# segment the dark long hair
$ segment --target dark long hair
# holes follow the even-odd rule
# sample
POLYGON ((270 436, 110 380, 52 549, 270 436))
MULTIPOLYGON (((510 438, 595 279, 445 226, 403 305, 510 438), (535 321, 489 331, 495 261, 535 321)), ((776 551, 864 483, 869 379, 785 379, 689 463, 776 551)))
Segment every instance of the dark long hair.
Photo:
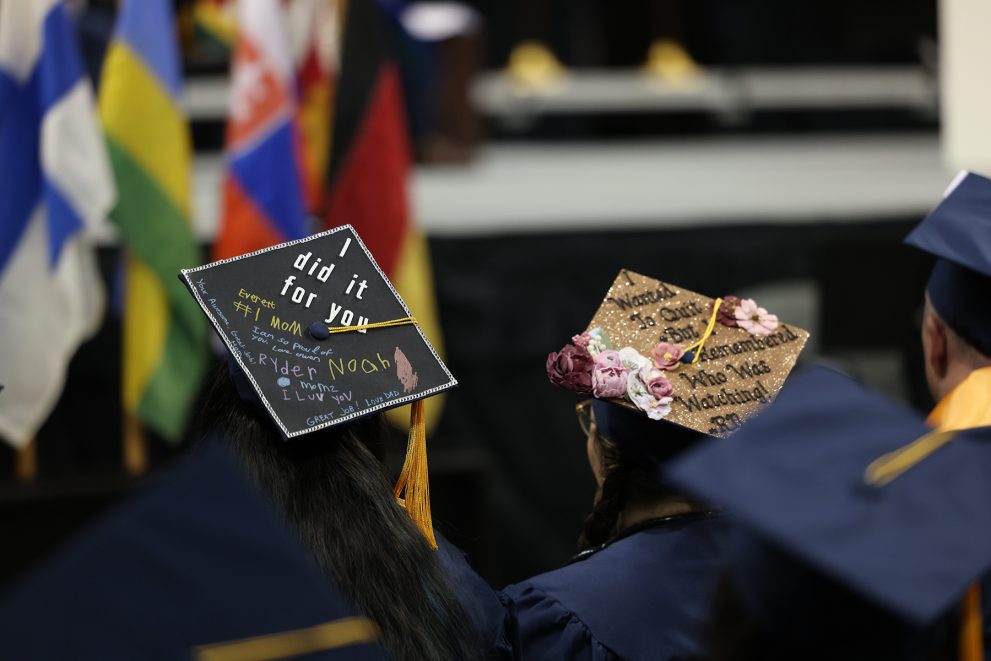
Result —
POLYGON ((480 659, 481 640, 473 628, 463 606, 448 583, 436 555, 393 496, 392 486, 382 463, 384 431, 381 418, 375 415, 341 427, 331 427, 285 443, 264 411, 239 399, 225 364, 214 376, 198 426, 199 437, 220 436, 240 459, 249 474, 273 500, 315 559, 355 608, 375 621, 382 630, 382 646, 395 661, 480 659))
POLYGON ((643 453, 641 443, 626 443, 621 440, 614 440, 597 433, 594 440, 602 463, 603 481, 596 493, 592 511, 586 518, 578 542, 579 552, 611 541, 619 532, 620 515, 629 502, 652 501, 659 502, 667 498, 682 497, 679 493, 662 483, 658 478, 659 465, 685 450, 702 436, 698 433, 670 423, 653 422, 661 426, 663 436, 650 453, 643 453))

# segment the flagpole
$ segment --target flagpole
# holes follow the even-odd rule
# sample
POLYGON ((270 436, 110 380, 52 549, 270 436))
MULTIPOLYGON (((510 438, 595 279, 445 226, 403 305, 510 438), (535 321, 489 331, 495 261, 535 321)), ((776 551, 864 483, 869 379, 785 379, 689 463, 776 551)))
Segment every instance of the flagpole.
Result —
POLYGON ((147 444, 142 426, 138 418, 134 414, 125 412, 123 418, 122 459, 123 466, 127 474, 131 476, 138 476, 144 474, 148 467, 148 457, 147 444))
POLYGON ((15 467, 15 473, 18 481, 25 483, 29 483, 34 482, 37 476, 37 443, 36 438, 31 438, 28 443, 17 451, 15 467))

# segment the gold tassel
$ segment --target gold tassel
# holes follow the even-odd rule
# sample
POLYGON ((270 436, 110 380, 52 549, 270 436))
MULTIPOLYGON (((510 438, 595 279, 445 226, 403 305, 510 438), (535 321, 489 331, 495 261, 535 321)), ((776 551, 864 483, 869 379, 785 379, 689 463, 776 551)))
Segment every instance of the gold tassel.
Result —
POLYGON ((395 495, 410 517, 426 538, 431 548, 438 549, 433 530, 429 496, 429 486, 424 408, 424 402, 421 398, 411 405, 410 427, 406 455, 403 467, 394 489, 395 495))
POLYGON ((37 477, 38 462, 37 459, 37 438, 31 438, 28 443, 17 451, 15 467, 15 471, 18 481, 25 483, 31 483, 35 481, 37 477))
POLYGON ((313 627, 194 647, 197 661, 277 661, 315 652, 334 650, 354 645, 372 643, 381 635, 377 625, 369 619, 361 617, 352 617, 331 621, 313 627))
POLYGON ((953 440, 956 432, 935 430, 919 438, 907 445, 883 455, 875 460, 865 469, 864 478, 867 484, 875 486, 884 486, 901 476, 905 472, 925 459, 948 443, 953 440))
POLYGON ((131 412, 124 412, 123 417, 122 464, 127 474, 132 477, 140 476, 147 472, 149 463, 147 443, 142 425, 137 416, 131 412))
POLYGON ((960 661, 984 661, 983 632, 983 623, 980 594, 980 584, 974 584, 968 591, 964 599, 961 616, 959 645, 960 651, 960 661))

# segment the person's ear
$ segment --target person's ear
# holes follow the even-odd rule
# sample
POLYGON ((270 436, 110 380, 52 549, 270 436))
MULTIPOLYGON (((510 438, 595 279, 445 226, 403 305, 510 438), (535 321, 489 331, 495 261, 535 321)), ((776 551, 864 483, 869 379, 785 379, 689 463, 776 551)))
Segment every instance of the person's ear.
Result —
POLYGON ((948 337, 946 325, 935 314, 926 314, 923 321, 922 335, 927 371, 939 378, 945 377, 948 369, 948 337))

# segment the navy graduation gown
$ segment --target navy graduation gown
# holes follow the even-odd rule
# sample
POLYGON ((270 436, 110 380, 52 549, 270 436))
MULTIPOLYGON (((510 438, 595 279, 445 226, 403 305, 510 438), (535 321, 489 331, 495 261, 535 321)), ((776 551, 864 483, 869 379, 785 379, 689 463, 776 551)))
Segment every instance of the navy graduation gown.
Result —
POLYGON ((486 660, 505 660, 520 658, 516 655, 519 647, 513 615, 512 603, 509 599, 498 594, 470 566, 463 552, 444 538, 441 534, 435 531, 435 535, 438 545, 438 559, 443 567, 450 585, 460 599, 475 628, 482 637, 486 653, 486 660))
POLYGON ((662 661, 701 658, 699 639, 722 563, 722 520, 715 516, 696 515, 671 520, 660 520, 621 538, 571 564, 506 588, 504 592, 515 604, 522 655, 525 660, 554 659, 581 661, 604 661, 613 659, 662 661))

